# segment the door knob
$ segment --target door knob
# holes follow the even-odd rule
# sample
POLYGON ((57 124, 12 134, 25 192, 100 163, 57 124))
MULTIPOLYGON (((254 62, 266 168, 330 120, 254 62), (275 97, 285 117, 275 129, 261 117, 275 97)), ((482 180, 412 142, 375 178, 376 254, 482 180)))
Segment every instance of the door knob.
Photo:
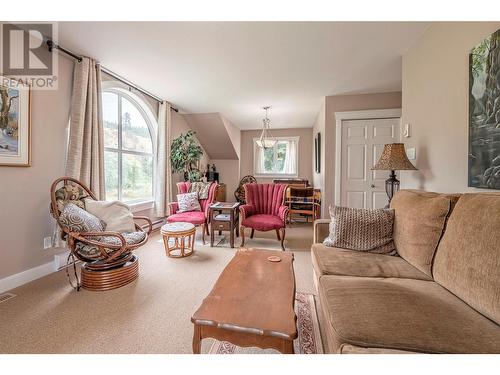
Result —
POLYGON ((371 188, 375 188, 375 185, 373 184, 371 184, 371 188))

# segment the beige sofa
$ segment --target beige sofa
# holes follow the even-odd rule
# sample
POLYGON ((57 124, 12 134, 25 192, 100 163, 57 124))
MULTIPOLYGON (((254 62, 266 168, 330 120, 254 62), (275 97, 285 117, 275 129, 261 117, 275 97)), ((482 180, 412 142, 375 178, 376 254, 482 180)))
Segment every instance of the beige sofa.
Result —
POLYGON ((394 237, 399 256, 381 255, 328 247, 321 243, 328 233, 328 220, 315 221, 314 242, 311 250, 315 282, 319 297, 318 313, 326 351, 332 353, 500 353, 500 194, 488 193, 449 195, 408 190, 398 192, 390 204, 395 210, 394 237))

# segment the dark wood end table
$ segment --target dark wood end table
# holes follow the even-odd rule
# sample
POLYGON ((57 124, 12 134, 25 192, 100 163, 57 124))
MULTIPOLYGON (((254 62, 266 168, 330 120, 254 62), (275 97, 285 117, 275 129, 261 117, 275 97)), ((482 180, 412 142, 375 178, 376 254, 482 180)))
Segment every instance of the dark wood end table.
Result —
POLYGON ((283 353, 294 354, 293 341, 297 337, 296 316, 294 309, 295 295, 295 280, 293 266, 293 253, 269 250, 249 249, 242 248, 238 250, 233 258, 222 272, 209 295, 204 299, 201 305, 193 315, 191 320, 194 325, 193 342, 193 353, 200 354, 202 338, 214 338, 221 341, 227 341, 242 347, 256 346, 262 348, 273 348, 283 353))
POLYGON ((210 232, 211 236, 210 245, 212 248, 214 245, 214 241, 215 231, 219 231, 219 235, 224 231, 230 231, 230 245, 232 249, 234 246, 235 231, 236 233, 236 237, 239 237, 239 209, 240 203, 236 202, 218 202, 211 205, 209 209, 210 224, 211 228, 210 232))

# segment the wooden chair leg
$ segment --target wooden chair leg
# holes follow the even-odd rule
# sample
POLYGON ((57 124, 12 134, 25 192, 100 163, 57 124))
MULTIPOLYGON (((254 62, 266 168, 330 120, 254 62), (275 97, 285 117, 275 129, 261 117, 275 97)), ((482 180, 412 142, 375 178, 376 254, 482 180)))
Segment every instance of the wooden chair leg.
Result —
POLYGON ((207 236, 209 234, 209 230, 208 223, 205 222, 204 224, 204 228, 206 232, 207 236))
POLYGON ((252 227, 251 232, 250 238, 253 239, 255 230, 254 230, 252 227))
POLYGON ((279 229, 276 229, 276 234, 278 242, 279 241, 281 240, 280 236, 279 229))
POLYGON ((205 228, 206 227, 202 226, 202 242, 204 246, 205 244, 205 228))
POLYGON ((240 228, 241 239, 241 243, 240 247, 244 247, 245 243, 245 229, 242 225, 240 228))
POLYGON ((285 236, 285 228, 283 228, 285 227, 281 228, 281 247, 284 252, 285 250, 284 244, 285 236))

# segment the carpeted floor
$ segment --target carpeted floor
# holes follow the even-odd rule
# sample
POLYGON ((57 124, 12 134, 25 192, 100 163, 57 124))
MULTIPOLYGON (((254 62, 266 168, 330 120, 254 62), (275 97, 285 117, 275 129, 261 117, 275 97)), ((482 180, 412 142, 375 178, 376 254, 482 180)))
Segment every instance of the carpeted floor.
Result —
MULTIPOLYGON (((75 291, 69 286, 64 270, 11 290, 18 296, 0 304, 0 353, 191 353, 192 325, 190 317, 211 289, 219 274, 232 257, 236 249, 230 249, 225 240, 220 247, 203 246, 197 240, 194 256, 181 259, 166 258, 160 234, 156 232, 147 244, 136 252, 140 258, 140 275, 138 280, 120 289, 104 292, 75 291)), ((312 225, 294 224, 293 228, 287 228, 286 249, 295 253, 294 267, 298 292, 314 293, 310 248, 312 240, 312 225)), ((274 249, 280 249, 274 232, 262 233, 258 232, 253 240, 248 239, 247 246, 274 249)), ((211 344, 208 339, 203 341, 202 352, 208 353, 211 344)))

